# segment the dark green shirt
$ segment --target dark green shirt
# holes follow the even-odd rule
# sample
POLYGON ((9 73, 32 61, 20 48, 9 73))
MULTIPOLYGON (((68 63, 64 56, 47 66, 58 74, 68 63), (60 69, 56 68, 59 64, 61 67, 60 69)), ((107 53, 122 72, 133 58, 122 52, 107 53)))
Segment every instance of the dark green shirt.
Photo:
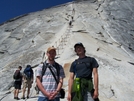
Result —
POLYGON ((86 78, 91 79, 92 77, 92 72, 93 68, 98 68, 99 66, 95 58, 91 57, 84 56, 86 57, 82 58, 79 58, 72 63, 71 65, 70 72, 71 72, 75 73, 76 77, 81 78, 86 78))

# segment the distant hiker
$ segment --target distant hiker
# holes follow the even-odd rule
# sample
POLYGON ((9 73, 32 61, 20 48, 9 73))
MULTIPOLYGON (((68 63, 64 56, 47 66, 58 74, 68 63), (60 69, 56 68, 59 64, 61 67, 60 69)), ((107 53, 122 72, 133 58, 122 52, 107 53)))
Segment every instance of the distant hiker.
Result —
POLYGON ((47 50, 46 54, 48 58, 44 63, 39 65, 37 68, 37 74, 36 81, 39 88, 40 89, 38 101, 60 101, 60 95, 59 93, 63 84, 63 79, 65 76, 64 72, 63 67, 56 62, 55 63, 56 49, 53 47, 49 47, 47 50))
POLYGON ((86 51, 85 48, 82 43, 76 43, 74 46, 74 47, 76 54, 80 57, 74 61, 71 65, 70 70, 69 84, 68 91, 68 101, 95 101, 94 99, 98 98, 98 71, 97 69, 99 66, 96 60, 95 59, 95 58, 87 56, 85 54, 86 51), (93 81, 95 82, 92 82, 92 72, 93 74, 93 81))
POLYGON ((30 88, 32 87, 33 79, 33 75, 34 77, 33 72, 33 71, 31 67, 31 65, 27 65, 25 69, 24 68, 23 77, 23 86, 22 99, 25 99, 25 94, 26 88, 28 88, 27 93, 27 100, 29 98, 30 90, 30 88))
POLYGON ((73 22, 73 16, 71 17, 72 19, 73 22))
POLYGON ((15 71, 13 76, 14 80, 14 88, 15 86, 14 95, 14 99, 20 100, 19 99, 18 97, 19 91, 21 89, 22 79, 22 73, 20 72, 22 68, 20 65, 16 71, 15 71))
POLYGON ((73 26, 72 25, 72 21, 69 21, 69 27, 73 26))

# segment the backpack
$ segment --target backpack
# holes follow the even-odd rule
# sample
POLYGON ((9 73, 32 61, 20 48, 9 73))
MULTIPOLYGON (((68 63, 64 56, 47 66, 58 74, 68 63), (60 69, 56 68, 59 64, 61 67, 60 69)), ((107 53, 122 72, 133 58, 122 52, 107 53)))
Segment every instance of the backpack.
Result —
POLYGON ((13 76, 14 79, 17 80, 15 79, 20 79, 21 78, 20 74, 20 70, 16 70, 13 76))
POLYGON ((27 65, 27 66, 24 71, 25 76, 27 80, 31 80, 33 77, 33 71, 30 65, 27 65))

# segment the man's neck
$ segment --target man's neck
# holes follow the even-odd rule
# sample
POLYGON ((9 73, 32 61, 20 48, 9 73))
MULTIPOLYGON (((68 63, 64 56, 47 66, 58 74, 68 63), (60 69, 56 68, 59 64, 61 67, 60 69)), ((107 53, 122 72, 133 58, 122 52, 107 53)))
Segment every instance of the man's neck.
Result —
POLYGON ((83 58, 87 55, 84 54, 82 54, 78 56, 80 57, 78 58, 83 58))
POLYGON ((53 60, 49 60, 48 58, 48 63, 50 64, 54 64, 56 62, 53 60))

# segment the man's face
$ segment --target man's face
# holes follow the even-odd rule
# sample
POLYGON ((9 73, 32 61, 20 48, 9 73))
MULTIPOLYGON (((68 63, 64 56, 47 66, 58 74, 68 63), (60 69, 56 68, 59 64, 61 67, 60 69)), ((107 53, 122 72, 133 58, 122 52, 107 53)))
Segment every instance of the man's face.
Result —
POLYGON ((84 47, 78 45, 77 47, 76 45, 75 51, 77 54, 78 55, 86 53, 83 51, 85 50, 84 47))
POLYGON ((54 61, 56 55, 56 51, 54 50, 50 50, 52 51, 47 52, 48 59, 51 61, 54 61))

